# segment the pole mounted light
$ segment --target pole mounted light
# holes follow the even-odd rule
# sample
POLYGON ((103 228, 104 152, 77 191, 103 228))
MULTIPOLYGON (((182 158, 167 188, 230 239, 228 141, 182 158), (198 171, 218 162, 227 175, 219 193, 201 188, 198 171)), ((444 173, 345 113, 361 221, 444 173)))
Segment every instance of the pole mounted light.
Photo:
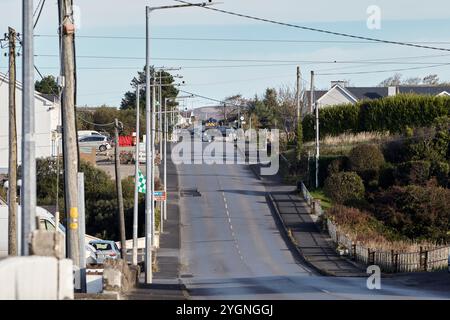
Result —
POLYGON ((153 188, 154 156, 155 152, 154 148, 155 122, 155 102, 154 104, 155 95, 150 92, 152 86, 150 78, 156 74, 150 75, 150 54, 151 50, 150 39, 150 17, 152 12, 158 10, 172 9, 188 7, 204 7, 213 5, 214 3, 210 1, 199 3, 185 3, 177 5, 152 7, 148 6, 146 8, 146 91, 146 173, 147 177, 146 186, 145 228, 145 283, 150 285, 153 281, 152 266, 152 255, 154 231, 154 199, 153 188))

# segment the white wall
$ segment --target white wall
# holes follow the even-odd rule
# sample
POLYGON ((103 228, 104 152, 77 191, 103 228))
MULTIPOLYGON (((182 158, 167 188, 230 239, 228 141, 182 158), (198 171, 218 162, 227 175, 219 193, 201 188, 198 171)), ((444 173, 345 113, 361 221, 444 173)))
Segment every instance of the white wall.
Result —
MULTIPOLYGON (((52 131, 56 130, 59 120, 59 105, 52 102, 36 94, 35 97, 35 118, 36 146, 36 158, 47 157, 55 155, 55 147, 52 138, 52 131)), ((9 120, 8 103, 8 82, 4 81, 2 73, 0 75, 0 173, 7 172, 8 164, 8 135, 9 129, 8 124, 9 120)), ((16 92, 16 106, 17 124, 18 146, 18 160, 20 165, 21 159, 21 132, 22 128, 21 124, 22 118, 22 89, 19 83, 16 92)))
POLYGON ((354 103, 354 101, 338 87, 335 87, 332 89, 323 96, 318 100, 320 107, 332 106, 341 104, 350 103, 354 103))
POLYGON ((61 300, 74 298, 73 267, 72 260, 65 259, 59 260, 53 257, 28 256, 26 257, 11 257, 0 261, 0 300, 61 300))

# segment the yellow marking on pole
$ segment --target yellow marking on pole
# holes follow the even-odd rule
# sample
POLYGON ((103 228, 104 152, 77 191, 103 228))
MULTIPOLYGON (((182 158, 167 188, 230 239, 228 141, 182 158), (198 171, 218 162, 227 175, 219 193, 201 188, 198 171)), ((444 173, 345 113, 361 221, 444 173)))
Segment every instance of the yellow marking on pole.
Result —
POLYGON ((71 208, 70 209, 70 218, 74 219, 78 218, 78 209, 77 207, 73 207, 71 208))
POLYGON ((70 223, 70 229, 74 230, 78 229, 78 223, 70 223))

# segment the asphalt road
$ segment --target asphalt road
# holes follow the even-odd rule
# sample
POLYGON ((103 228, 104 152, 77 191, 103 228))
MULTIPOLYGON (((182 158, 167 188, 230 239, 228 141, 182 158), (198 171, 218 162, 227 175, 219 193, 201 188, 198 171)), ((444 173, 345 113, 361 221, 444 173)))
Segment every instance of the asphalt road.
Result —
MULTIPOLYGON (((244 164, 204 164, 182 164, 177 166, 179 178, 181 227, 181 278, 188 290, 192 299, 423 299, 450 298, 450 290, 427 291, 412 282, 410 278, 381 278, 381 290, 368 290, 365 278, 346 278, 324 277, 307 268, 291 251, 284 236, 280 232, 275 219, 265 197, 266 191, 263 185, 244 164), (195 189, 199 192, 194 196, 195 189)), ((198 152, 193 155, 198 159, 202 155, 198 152)))

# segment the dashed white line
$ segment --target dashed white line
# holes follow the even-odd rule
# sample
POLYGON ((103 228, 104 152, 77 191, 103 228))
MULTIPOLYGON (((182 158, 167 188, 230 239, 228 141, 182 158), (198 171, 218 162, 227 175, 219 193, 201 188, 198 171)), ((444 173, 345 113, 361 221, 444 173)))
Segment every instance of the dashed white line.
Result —
POLYGON ((231 232, 233 238, 235 243, 235 247, 241 260, 244 261, 244 258, 241 251, 240 252, 239 244, 237 240, 235 232, 233 230, 233 226, 231 222, 230 211, 229 213, 227 201, 225 194, 222 190, 222 193, 224 204, 226 211, 231 232))

